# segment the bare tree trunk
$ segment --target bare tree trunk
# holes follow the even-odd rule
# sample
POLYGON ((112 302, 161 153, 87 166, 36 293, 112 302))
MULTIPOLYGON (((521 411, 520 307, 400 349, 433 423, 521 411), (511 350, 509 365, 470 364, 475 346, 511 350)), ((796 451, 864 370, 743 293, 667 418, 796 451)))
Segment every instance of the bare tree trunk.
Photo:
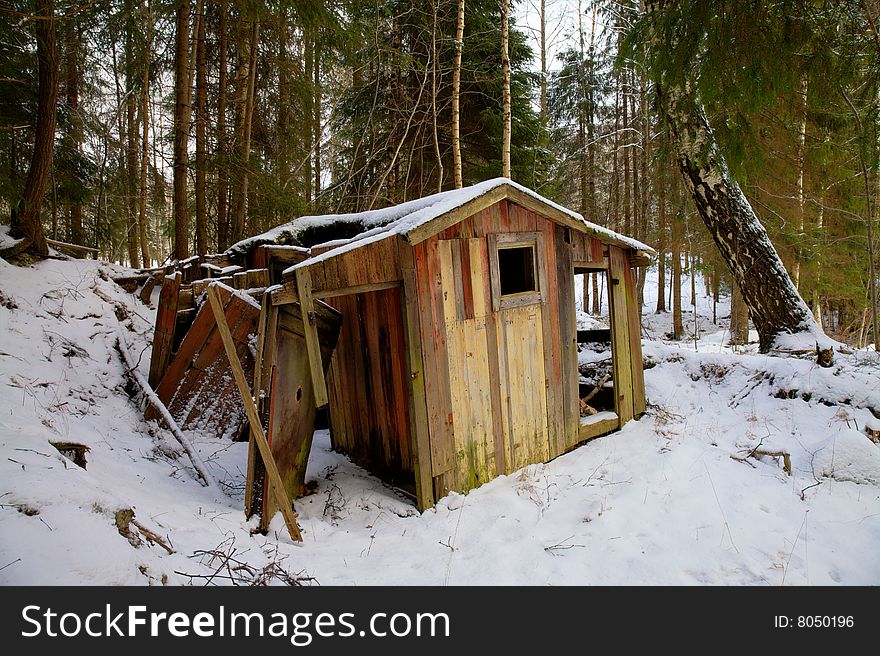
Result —
POLYGON ((228 212, 228 195, 229 163, 228 140, 226 125, 226 114, 228 85, 227 74, 228 64, 227 60, 228 39, 227 0, 222 0, 218 25, 218 87, 216 132, 217 150, 219 162, 217 166, 217 231, 218 249, 222 250, 229 245, 228 236, 229 229, 228 212))
MULTIPOLYGON (((79 109, 79 86, 81 74, 80 54, 81 50, 78 22, 75 18, 70 18, 67 22, 67 44, 66 63, 67 73, 66 100, 70 117, 69 141, 71 151, 77 155, 80 153, 83 136, 83 124, 79 109)), ((69 237, 72 242, 78 244, 84 244, 82 217, 82 202, 77 199, 70 202, 69 213, 69 237)))
POLYGON ((672 260, 672 293, 673 315, 673 339, 680 340, 683 335, 683 329, 681 299, 681 253, 683 218, 682 199, 679 191, 678 209, 673 217, 671 254, 672 260))
MULTIPOLYGON (((304 76, 310 83, 313 78, 313 68, 315 61, 313 30, 309 28, 303 30, 304 52, 304 76)), ((309 157, 304 161, 305 177, 307 181, 306 190, 306 200, 307 204, 311 205, 312 199, 312 154, 314 151, 314 131, 310 124, 308 135, 309 157)), ((314 96, 313 89, 309 89, 305 99, 305 112, 307 116, 314 116, 314 96)), ((282 42, 286 50, 286 35, 282 42)))
POLYGON ((624 141, 622 156, 623 164, 623 232, 626 234, 632 234, 630 171, 630 150, 629 116, 628 112, 629 102, 629 97, 628 73, 625 69, 622 73, 621 101, 622 99, 622 137, 624 141))
POLYGON ((137 98, 135 94, 135 79, 141 76, 135 66, 133 37, 134 5, 133 0, 125 0, 125 49, 126 123, 125 152, 126 172, 127 244, 130 267, 140 268, 138 217, 139 182, 138 169, 138 151, 137 98))
POLYGON ((437 94, 437 60, 438 56, 437 41, 438 18, 437 13, 437 4, 438 0, 432 0, 432 30, 431 53, 431 102, 433 139, 436 162, 438 170, 436 189, 438 193, 442 191, 444 173, 443 168, 443 162, 440 149, 438 129, 437 94))
POLYGON ((173 157, 173 197, 174 243, 173 258, 179 260, 185 259, 189 254, 189 220, 187 202, 187 188, 188 148, 191 96, 189 82, 190 4, 189 0, 178 0, 176 16, 175 68, 174 152, 173 157))
POLYGON ((873 334, 873 340, 875 351, 880 351, 880 327, 878 327, 878 300, 876 283, 873 223, 873 201, 871 191, 871 184, 867 161, 867 145, 868 139, 863 126, 862 119, 859 112, 846 93, 841 88, 841 94, 853 113, 856 123, 859 142, 859 156, 866 208, 866 232, 867 242, 869 307, 871 311, 871 323, 873 334))
POLYGON ((801 245, 804 239, 805 219, 805 205, 804 182, 807 109, 808 77, 804 74, 801 79, 801 113, 798 133, 796 158, 798 170, 796 187, 797 187, 798 208, 796 230, 797 228, 797 244, 794 250, 792 268, 792 277, 795 287, 800 288, 800 278, 802 254, 801 245))
POLYGON ((658 291, 656 313, 666 313, 665 289, 666 283, 666 251, 667 247, 666 232, 666 167, 661 164, 657 166, 658 213, 658 291))
POLYGON ((239 130, 239 177, 238 186, 233 189, 231 240, 236 242, 243 238, 246 224, 248 189, 248 169, 250 157, 250 147, 254 102, 257 56, 259 32, 259 23, 255 20, 251 20, 250 39, 242 39, 242 53, 246 45, 248 49, 248 56, 247 77, 245 83, 243 98, 244 103, 239 130))
POLYGON ((138 220, 139 234, 142 258, 144 266, 148 267, 151 259, 150 254, 147 227, 148 168, 149 148, 149 81, 152 46, 153 28, 152 0, 147 0, 147 20, 146 43, 144 59, 144 69, 141 99, 141 116, 142 124, 141 147, 139 209, 138 220))
POLYGON ((455 188, 463 188, 461 147, 460 142, 460 88, 465 12, 465 0, 458 0, 458 7, 454 62, 452 74, 452 107, 451 138, 453 154, 453 168, 455 188))
MULTIPOLYGON (((540 0, 539 14, 540 28, 539 26, 540 38, 540 58, 541 68, 540 91, 540 115, 545 124, 548 118, 547 97, 547 79, 548 75, 547 64, 546 29, 546 0, 540 0)), ((583 47, 581 47, 581 60, 583 60, 583 47)), ((581 36, 581 46, 583 45, 581 36)))
MULTIPOLYGON (((812 293, 812 310, 815 321, 822 329, 823 321, 821 300, 819 292, 819 283, 821 276, 821 267, 817 259, 815 265, 816 275, 815 286, 812 293)), ((822 235, 824 226, 824 191, 820 196, 819 211, 818 209, 817 222, 818 234, 822 235)))
POLYGON ((743 345, 748 343, 748 321, 749 313, 738 285, 732 283, 731 302, 730 331, 730 343, 733 345, 743 345))
MULTIPOLYGON (((643 72, 640 81, 639 95, 642 148, 639 155, 641 184, 639 199, 639 224, 637 234, 638 239, 647 241, 649 221, 649 211, 650 205, 648 201, 650 186, 648 172, 648 164, 651 159, 651 149, 650 120, 647 99, 647 80, 643 72)), ((647 269, 641 266, 638 270, 637 292, 639 308, 644 305, 644 291, 647 269)))
POLYGON ((54 0, 35 0, 35 13, 42 18, 36 22, 38 72, 38 100, 33 154, 21 199, 12 217, 10 233, 12 237, 26 239, 29 243, 28 249, 32 254, 42 257, 48 256, 48 246, 45 239, 40 218, 40 213, 46 184, 52 164, 57 105, 59 62, 57 50, 54 0))
POLYGON ((510 0, 501 0, 501 54, 503 95, 502 108, 502 115, 503 123, 501 159, 502 163, 502 177, 511 178, 511 132, 512 124, 511 101, 511 70, 509 52, 509 18, 510 0))
POLYGON ((198 255, 205 255, 208 251, 207 217, 206 178, 207 159, 206 154, 207 96, 206 53, 206 18, 204 8, 204 0, 199 0, 196 17, 197 25, 195 37, 197 41, 196 50, 196 104, 195 111, 196 165, 195 196, 196 224, 196 251, 198 255))
POLYGON ((314 108, 313 131, 314 153, 314 191, 313 198, 316 204, 322 189, 321 172, 321 163, 322 151, 321 147, 322 131, 322 87, 320 74, 321 66, 321 47, 322 43, 320 30, 318 30, 315 43, 314 52, 313 82, 314 86, 314 108))

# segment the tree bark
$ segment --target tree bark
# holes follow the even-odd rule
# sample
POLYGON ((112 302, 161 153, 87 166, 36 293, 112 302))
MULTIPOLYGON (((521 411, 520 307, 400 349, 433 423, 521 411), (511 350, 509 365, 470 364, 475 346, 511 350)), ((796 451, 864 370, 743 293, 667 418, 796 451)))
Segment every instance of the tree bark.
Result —
MULTIPOLYGON (((657 86, 659 105, 666 119, 677 152, 678 162, 687 190, 694 200, 699 213, 742 293, 759 336, 760 349, 766 353, 782 334, 810 332, 817 338, 821 331, 788 274, 767 233, 739 186, 730 174, 727 164, 720 151, 703 109, 687 84, 658 79, 657 86)), ((649 13, 662 12, 666 0, 651 0, 645 4, 649 13)))
POLYGON ((732 178, 715 142, 714 136, 701 107, 684 92, 665 90, 662 103, 678 152, 679 166, 686 186, 704 222, 742 293, 759 335, 760 349, 767 352, 779 334, 801 332, 811 330, 820 331, 806 305, 800 296, 762 225, 738 185, 732 178))
POLYGON ((190 15, 190 0, 178 0, 176 18, 174 143, 173 162, 173 197, 174 247, 172 257, 180 261, 189 256, 189 220, 187 202, 188 143, 190 118, 189 54, 190 38, 189 31, 190 15))
POLYGON ((502 117, 503 121, 501 158, 502 164, 502 177, 511 178, 511 135, 512 121, 511 98, 511 69, 509 53, 509 18, 510 0, 501 0, 501 53, 502 75, 502 89, 503 93, 502 104, 502 117))
POLYGON ((140 180, 140 196, 138 222, 142 258, 144 266, 148 267, 151 260, 147 230, 148 163, 149 159, 149 87, 150 65, 152 49, 153 25, 152 0, 147 0, 147 30, 141 103, 142 134, 141 145, 140 180))
POLYGON ((432 0, 432 30, 431 53, 431 97, 432 129, 434 150, 438 172, 436 190, 438 193, 442 191, 443 179, 443 162, 441 154, 439 139, 438 128, 437 93, 437 61, 438 57, 437 38, 438 23, 437 8, 437 4, 438 0, 432 0))
MULTIPOLYGON (((315 59, 313 29, 307 28, 303 32, 304 50, 304 76, 310 83, 314 79, 313 70, 315 59)), ((314 131, 310 125, 307 142, 309 150, 309 155, 304 162, 306 185, 306 203, 311 206, 312 200, 312 164, 314 148, 314 131)), ((306 94, 305 101, 305 114, 310 117, 314 117, 314 89, 310 88, 306 94)), ((281 40, 282 49, 286 50, 286 37, 281 40)))
POLYGON ((682 199, 679 193, 679 208, 673 218, 671 254, 672 262, 672 294, 673 316, 673 339, 678 340, 683 337, 683 329, 681 299, 681 253, 683 220, 681 204, 682 199))
POLYGON ((40 218, 40 213, 46 184, 52 164, 57 107, 59 60, 57 50, 54 0, 35 0, 35 13, 42 18, 36 21, 38 72, 38 101, 33 154, 21 199, 12 217, 10 235, 15 238, 27 239, 29 252, 40 257, 48 257, 48 249, 40 218))
MULTIPOLYGON (((83 124, 79 106, 79 89, 81 74, 80 54, 81 48, 78 30, 78 21, 74 18, 67 20, 67 42, 66 65, 67 72, 66 91, 66 100, 70 117, 70 127, 68 137, 71 150, 77 157, 80 153, 83 137, 83 124)), ((69 238, 72 243, 83 244, 84 240, 82 218, 82 203, 78 198, 70 202, 69 213, 69 238)))
POLYGON ((135 65, 135 58, 133 38, 134 4, 132 0, 125 0, 125 34, 124 55, 125 59, 126 117, 125 155, 126 171, 126 191, 127 227, 126 238, 130 267, 140 268, 138 217, 139 180, 138 169, 138 152, 137 97, 135 93, 135 80, 141 76, 135 65))
POLYGON ((457 26, 456 30, 455 53, 452 75, 452 106, 451 139, 453 155, 454 186, 458 189, 463 187, 462 162, 460 139, 460 87, 465 16, 465 0, 458 0, 457 26))
POLYGON ((658 273, 657 300, 656 313, 666 313, 665 289, 666 281, 666 251, 667 247, 666 230, 666 177, 665 173, 666 169, 664 165, 657 165, 658 212, 658 273))
POLYGON ((735 345, 743 345, 748 343, 748 321, 749 313, 738 285, 732 283, 731 302, 730 329, 730 344, 735 345))
POLYGON ((314 99, 313 137, 314 147, 314 165, 313 169, 314 185, 313 199, 316 205, 322 188, 321 179, 321 162, 322 152, 321 148, 322 128, 322 116, 321 112, 322 94, 322 87, 320 74, 321 50, 322 38, 318 29, 314 50, 314 65, 313 69, 314 99))
POLYGON ((252 19, 250 29, 250 37, 242 39, 241 54, 247 48, 248 55, 247 64, 247 76, 244 82, 243 95, 242 99, 244 103, 241 112, 241 119, 239 127, 238 152, 239 169, 238 176, 238 185, 233 188, 232 218, 231 225, 231 242, 237 242, 243 238, 246 224, 248 189, 249 181, 248 169, 250 157, 250 147, 254 101, 257 56, 259 32, 259 23, 252 19))
POLYGON ((546 29, 546 0, 540 0, 539 13, 540 29, 539 27, 540 49, 541 79, 540 80, 540 115, 546 126, 548 117, 547 96, 547 75, 548 77, 547 64, 546 29))
POLYGON ((228 142, 226 126, 226 115, 228 84, 227 75, 228 65, 227 59, 228 37, 227 0, 222 0, 220 7, 220 14, 218 24, 218 91, 216 133, 218 161, 217 166, 217 228, 218 250, 224 249, 229 245, 228 236, 229 225, 228 218, 228 195, 229 163, 228 142))
POLYGON ((794 250, 792 268, 792 277, 795 287, 800 288, 800 278, 802 254, 802 243, 804 239, 805 221, 805 202, 804 183, 805 169, 807 108, 808 80, 806 75, 802 75, 800 96, 801 100, 801 111, 797 142, 797 179, 796 184, 798 205, 797 222, 796 226, 797 232, 797 243, 794 250))
POLYGON ((196 18, 197 26, 195 38, 197 39, 196 52, 196 104, 195 111, 196 167, 195 192, 196 230, 196 251, 199 256, 208 253, 206 175, 207 162, 206 153, 207 97, 206 52, 206 17, 204 9, 204 0, 199 0, 196 18))

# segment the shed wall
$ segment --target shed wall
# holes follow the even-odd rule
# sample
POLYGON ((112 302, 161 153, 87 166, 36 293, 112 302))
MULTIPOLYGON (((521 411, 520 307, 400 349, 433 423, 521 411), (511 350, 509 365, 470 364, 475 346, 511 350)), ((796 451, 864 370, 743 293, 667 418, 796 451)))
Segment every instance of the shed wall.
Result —
POLYGON ((463 491, 529 463, 547 461, 577 444, 579 428, 573 266, 576 251, 579 259, 601 257, 602 243, 572 231, 505 199, 414 246, 426 396, 435 495, 439 497, 451 490, 463 491), (487 236, 514 233, 541 233, 543 303, 492 311, 489 256, 491 247, 487 236))
POLYGON ((332 445, 349 455, 354 462, 409 491, 414 493, 413 464, 411 447, 405 331, 402 314, 402 288, 391 288, 382 290, 336 297, 327 300, 343 315, 339 340, 331 363, 328 384, 332 445))

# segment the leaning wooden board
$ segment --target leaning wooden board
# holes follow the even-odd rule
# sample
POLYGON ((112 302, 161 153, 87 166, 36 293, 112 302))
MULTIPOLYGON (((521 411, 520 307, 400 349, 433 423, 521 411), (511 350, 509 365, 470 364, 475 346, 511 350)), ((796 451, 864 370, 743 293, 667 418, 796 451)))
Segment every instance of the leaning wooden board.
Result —
MULTIPOLYGON (((272 362, 262 362, 269 379, 269 400, 264 419, 268 426, 266 433, 270 448, 288 497, 293 500, 303 495, 307 462, 311 447, 316 411, 315 397, 313 391, 300 306, 294 302, 277 307, 277 322, 274 327, 274 354, 266 354, 272 362)), ((328 369, 338 336, 342 318, 339 312, 319 301, 315 301, 316 325, 324 372, 328 369)), ((261 529, 265 529, 278 508, 274 496, 265 493, 269 481, 264 479, 255 481, 256 493, 262 498, 261 529)), ((267 474, 252 439, 249 448, 254 452, 248 461, 255 461, 255 471, 267 474)))
MULTIPOLYGON (((206 428, 221 436, 236 436, 246 418, 245 412, 233 381, 228 361, 224 356, 224 347, 212 310, 205 304, 198 311, 195 319, 155 390, 181 428, 206 428)), ((253 373, 254 361, 249 344, 256 331, 260 310, 255 301, 221 286, 218 290, 239 359, 250 383, 253 373)), ((155 411, 147 410, 147 418, 151 418, 155 411)))

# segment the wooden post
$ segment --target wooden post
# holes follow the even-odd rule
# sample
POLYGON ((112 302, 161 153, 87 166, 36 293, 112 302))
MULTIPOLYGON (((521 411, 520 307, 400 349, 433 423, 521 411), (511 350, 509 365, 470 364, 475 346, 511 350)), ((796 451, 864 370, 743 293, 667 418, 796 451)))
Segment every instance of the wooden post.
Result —
POLYGON ((295 269, 297 295, 299 300, 303 321, 303 326, 309 362, 316 407, 320 408, 328 404, 328 394, 323 369, 320 345, 318 337, 312 288, 311 273, 306 266, 295 269))
POLYGON ((614 379, 614 391, 616 399, 616 407, 621 426, 634 417, 632 369, 632 362, 626 287, 625 271, 629 266, 627 254, 618 247, 609 246, 609 299, 614 379))
POLYGON ((292 540, 302 542, 302 536, 296 520, 296 515, 293 511, 260 421, 259 414, 250 391, 227 324, 222 302, 215 283, 207 288, 207 295, 216 319, 217 324, 236 384, 243 401, 250 425, 252 435, 255 439, 265 466, 271 489, 284 518, 292 540))

